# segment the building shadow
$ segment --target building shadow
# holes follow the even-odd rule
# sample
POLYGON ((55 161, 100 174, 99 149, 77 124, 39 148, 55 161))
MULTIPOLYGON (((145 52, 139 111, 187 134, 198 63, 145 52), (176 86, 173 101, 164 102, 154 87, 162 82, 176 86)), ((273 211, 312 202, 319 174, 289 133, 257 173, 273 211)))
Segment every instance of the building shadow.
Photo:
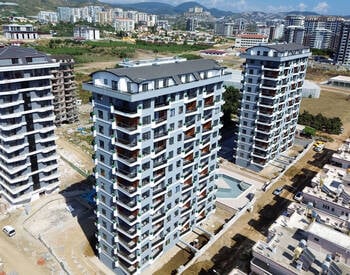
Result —
POLYGON ((272 199, 275 201, 273 204, 268 204, 263 207, 258 213, 259 213, 259 218, 257 219, 252 219, 247 223, 254 229, 262 234, 267 237, 269 228, 280 215, 284 212, 291 201, 288 199, 284 198, 280 196, 276 196, 272 199))
POLYGON ((316 153, 313 158, 313 159, 308 161, 308 164, 312 165, 319 168, 323 168, 324 165, 331 162, 331 159, 334 152, 336 151, 325 148, 320 153, 316 153))
POLYGON ((89 176, 89 177, 81 181, 75 183, 64 189, 59 192, 65 199, 67 206, 73 217, 76 217, 77 221, 81 228, 89 243, 90 247, 86 247, 84 251, 85 256, 90 256, 97 255, 96 245, 97 241, 95 236, 96 228, 95 224, 96 218, 94 212, 96 206, 93 199, 95 195, 93 188, 94 180, 93 176, 89 176))
POLYGON ((233 268, 237 268, 247 273, 249 270, 251 255, 251 250, 255 242, 252 240, 240 234, 237 234, 231 238, 235 241, 234 245, 230 246, 225 246, 220 249, 217 254, 213 256, 211 260, 214 264, 213 267, 207 270, 203 269, 198 273, 203 275, 220 274, 229 274, 233 268))

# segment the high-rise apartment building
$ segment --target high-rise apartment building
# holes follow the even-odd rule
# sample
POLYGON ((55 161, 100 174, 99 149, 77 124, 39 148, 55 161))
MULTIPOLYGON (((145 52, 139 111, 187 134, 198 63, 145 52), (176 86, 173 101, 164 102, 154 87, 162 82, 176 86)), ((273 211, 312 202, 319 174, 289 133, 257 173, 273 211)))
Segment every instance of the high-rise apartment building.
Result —
POLYGON ((214 210, 215 194, 214 176, 216 171, 220 123, 223 87, 223 81, 228 80, 229 76, 215 61, 205 59, 180 62, 175 58, 172 63, 104 70, 92 73, 92 82, 83 84, 85 89, 93 93, 93 113, 95 144, 97 223, 98 252, 100 260, 117 274, 140 272, 161 254, 175 245, 183 235, 188 232, 214 210))
POLYGON ((304 24, 305 22, 305 18, 304 16, 294 15, 290 15, 285 18, 284 39, 285 42, 290 43, 296 43, 302 45, 304 40, 305 30, 304 24))
POLYGON ((54 96, 53 105, 54 105, 55 123, 56 125, 60 125, 63 123, 72 123, 78 121, 78 109, 76 103, 76 87, 74 71, 74 61, 71 56, 59 55, 54 55, 50 57, 55 61, 59 63, 59 67, 54 69, 50 72, 53 74, 52 83, 52 92, 54 96))
POLYGON ((0 195, 12 205, 21 205, 29 202, 44 194, 50 193, 57 189, 59 184, 58 166, 54 131, 53 96, 51 92, 51 70, 59 66, 47 56, 31 48, 11 47, 0 48, 0 165, 0 195))
POLYGON ((345 19, 341 17, 331 16, 306 16, 304 24, 305 30, 304 45, 308 46, 312 48, 329 49, 335 51, 338 49, 341 30, 341 27, 345 19))
POLYGON ((336 61, 337 63, 349 66, 350 64, 350 21, 346 21, 345 23, 344 21, 341 31, 341 36, 339 46, 336 55, 336 61))
POLYGON ((296 44, 270 44, 249 48, 246 53, 246 62, 244 63, 243 78, 242 97, 241 102, 238 135, 234 151, 235 164, 257 171, 263 169, 267 164, 281 153, 293 145, 294 138, 302 93, 303 82, 305 77, 307 62, 310 51, 307 47, 296 44))

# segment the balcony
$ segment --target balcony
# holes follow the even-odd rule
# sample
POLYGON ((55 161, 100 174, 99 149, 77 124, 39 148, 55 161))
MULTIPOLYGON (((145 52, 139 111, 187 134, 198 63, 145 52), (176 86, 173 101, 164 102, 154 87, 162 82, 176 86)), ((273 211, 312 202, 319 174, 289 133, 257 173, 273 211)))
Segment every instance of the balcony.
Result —
POLYGON ((138 212, 138 210, 132 211, 128 211, 123 208, 118 206, 117 209, 118 212, 117 213, 118 217, 120 217, 127 221, 132 223, 136 221, 138 212))
POLYGON ((133 226, 121 225, 121 223, 115 227, 120 232, 126 235, 127 237, 132 238, 136 237, 138 236, 137 227, 136 225, 133 226))
POLYGON ((127 195, 131 195, 132 194, 136 191, 137 191, 138 183, 139 181, 137 180, 133 182, 130 182, 122 178, 118 177, 117 178, 117 183, 114 184, 114 186, 117 190, 119 188, 123 190, 120 190, 124 193, 126 192, 127 195))
POLYGON ((163 229, 164 223, 165 222, 160 222, 156 224, 153 228, 153 234, 154 236, 158 234, 163 229))
POLYGON ((160 180, 164 178, 165 174, 165 168, 163 168, 159 170, 158 171, 153 173, 154 181, 156 183, 160 181, 160 180))
POLYGON ((158 158, 153 161, 153 168, 156 168, 162 165, 166 165, 167 164, 167 160, 165 156, 158 158))
POLYGON ((267 159, 268 157, 268 153, 265 151, 258 150, 254 150, 252 153, 252 156, 258 157, 262 159, 267 159))
POLYGON ((188 164, 193 162, 194 160, 193 153, 189 154, 189 155, 185 157, 183 164, 184 166, 188 164))
POLYGON ((136 248, 138 239, 138 237, 136 237, 132 239, 125 237, 121 234, 119 234, 118 237, 118 243, 120 243, 125 247, 129 249, 133 249, 136 248))
POLYGON ((201 152, 201 157, 202 157, 206 156, 210 154, 210 145, 208 145, 202 149, 201 152))
POLYGON ((210 121, 206 123, 203 125, 202 133, 203 132, 204 133, 212 130, 212 122, 210 121))
POLYGON ((116 137, 115 140, 116 145, 121 145, 126 147, 133 148, 136 146, 137 146, 137 140, 136 138, 130 139, 125 139, 120 137, 116 137))
POLYGON ((169 106, 169 101, 158 101, 158 102, 156 101, 154 105, 154 108, 158 108, 167 107, 169 106))
POLYGON ((272 128, 272 127, 263 126, 258 124, 256 128, 256 130, 265 134, 269 134, 272 128))
POLYGON ((165 130, 161 130, 161 131, 154 132, 154 139, 163 138, 161 137, 166 137, 168 133, 169 132, 165 130))
POLYGON ((128 210, 129 211, 133 211, 137 209, 137 202, 136 198, 134 199, 129 199, 129 200, 125 198, 123 199, 118 199, 117 202, 118 205, 128 210))
POLYGON ((208 107, 212 107, 214 104, 214 98, 212 95, 211 97, 205 98, 204 103, 204 108, 208 107))
POLYGON ((116 154, 117 152, 117 158, 121 159, 119 160, 124 160, 126 163, 131 164, 135 163, 138 159, 139 150, 131 151, 130 151, 117 147, 116 154))
POLYGON ((190 139, 195 138, 196 134, 195 133, 195 129, 193 128, 185 132, 185 140, 189 140, 190 139))
POLYGON ((154 150, 155 154, 156 154, 166 149, 166 141, 158 141, 160 142, 156 142, 154 145, 154 150))
POLYGON ((136 178, 137 177, 137 173, 136 169, 132 170, 117 169, 119 170, 116 171, 118 175, 122 176, 124 179, 126 176, 127 180, 136 178))
POLYGON ((187 120, 186 119, 185 125, 185 129, 184 129, 185 131, 195 126, 196 119, 194 117, 193 119, 187 120))
POLYGON ((192 102, 187 104, 186 105, 186 114, 192 113, 197 111, 197 109, 196 102, 192 102))
POLYGON ((158 210, 158 212, 154 213, 156 214, 152 216, 152 223, 156 223, 160 221, 160 220, 165 218, 165 214, 164 211, 158 210))
POLYGON ((118 250, 117 253, 118 256, 121 257, 128 262, 128 263, 133 264, 137 261, 137 256, 135 252, 131 253, 125 250, 118 250))
POLYGON ((259 115, 260 114, 268 116, 272 116, 274 112, 275 111, 271 110, 271 108, 260 107, 258 113, 259 111, 259 115))

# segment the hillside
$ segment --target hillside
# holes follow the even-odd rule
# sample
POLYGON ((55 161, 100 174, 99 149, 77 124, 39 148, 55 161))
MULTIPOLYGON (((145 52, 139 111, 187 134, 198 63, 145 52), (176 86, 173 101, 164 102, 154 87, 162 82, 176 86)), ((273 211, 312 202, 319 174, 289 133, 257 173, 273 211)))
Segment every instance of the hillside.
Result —
POLYGON ((9 15, 18 16, 35 16, 40 10, 51 11, 56 11, 57 7, 62 6, 68 6, 72 7, 89 5, 94 4, 99 4, 99 5, 103 4, 96 0, 38 0, 9 0, 8 2, 15 3, 18 5, 2 5, 0 10, 0 14, 4 16, 11 16, 9 15))
POLYGON ((204 11, 209 11, 214 17, 218 17, 229 16, 233 15, 235 13, 228 11, 223 11, 215 8, 209 9, 200 4, 196 2, 186 2, 176 6, 173 6, 169 4, 158 2, 145 2, 125 4, 120 4, 116 1, 110 0, 101 0, 110 4, 115 7, 126 9, 130 9, 159 15, 163 15, 165 14, 169 15, 182 14, 190 8, 195 7, 202 7, 204 11))

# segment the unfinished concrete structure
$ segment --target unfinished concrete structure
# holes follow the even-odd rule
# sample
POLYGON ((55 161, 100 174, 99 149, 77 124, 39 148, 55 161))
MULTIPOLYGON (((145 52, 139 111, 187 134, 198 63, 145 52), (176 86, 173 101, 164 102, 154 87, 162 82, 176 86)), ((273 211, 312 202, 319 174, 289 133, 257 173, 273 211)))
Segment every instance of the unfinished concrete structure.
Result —
POLYGON ((71 56, 61 55, 56 55, 51 58, 60 64, 59 68, 55 68, 50 72, 53 74, 52 85, 52 92, 55 97, 53 101, 55 118, 55 124, 58 126, 64 123, 72 123, 78 121, 78 112, 76 102, 76 84, 74 78, 74 61, 71 56))

